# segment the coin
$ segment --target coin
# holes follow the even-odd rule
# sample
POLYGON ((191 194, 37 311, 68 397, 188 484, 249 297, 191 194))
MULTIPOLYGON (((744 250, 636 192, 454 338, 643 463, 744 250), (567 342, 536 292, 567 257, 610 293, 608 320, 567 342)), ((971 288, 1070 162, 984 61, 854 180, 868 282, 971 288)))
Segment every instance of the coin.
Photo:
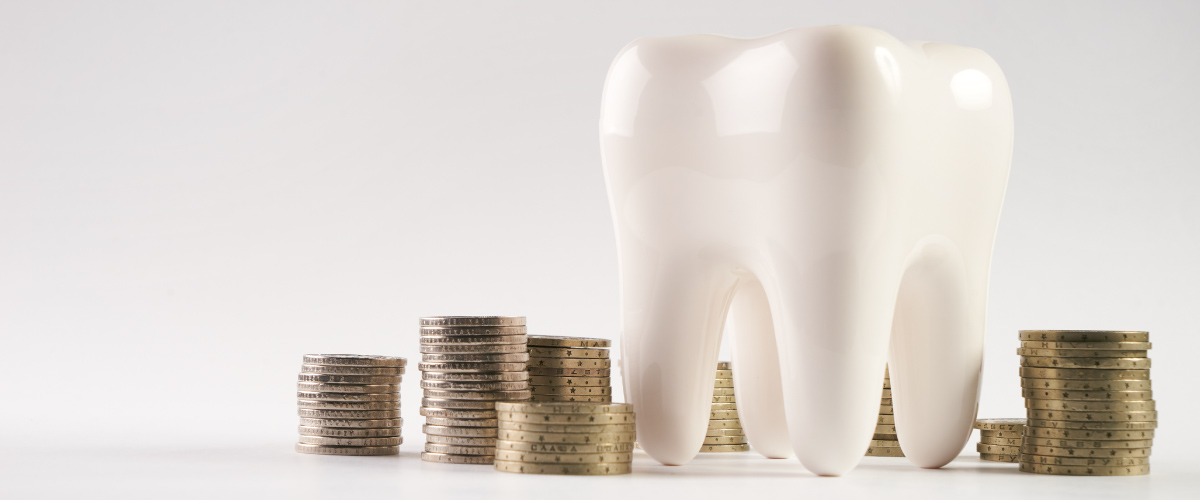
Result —
POLYGON ((495 401, 477 400, 460 400, 437 398, 422 398, 422 407, 443 409, 456 410, 495 410, 495 401))
POLYGON ((877 440, 873 439, 870 443, 870 447, 899 447, 898 441, 890 439, 888 440, 877 440))
POLYGON ((1093 391, 1128 391, 1151 390, 1151 380, 1074 380, 1022 378, 1021 383, 1022 388, 1051 389, 1093 391))
POLYGON ((419 386, 423 389, 456 390, 481 391, 491 391, 495 390, 508 391, 528 390, 531 387, 527 381, 502 381, 480 382, 447 381, 429 380, 422 380, 419 386))
POLYGON ((1026 419, 1012 418, 1003 418, 999 419, 977 419, 974 425, 974 429, 991 430, 998 430, 1019 431, 1026 423, 1026 419))
POLYGON ((420 326, 424 327, 431 326, 461 326, 479 327, 502 326, 524 326, 526 323, 526 318, 522 316, 431 316, 420 318, 420 326))
POLYGON ((1151 453, 1150 448, 1100 448, 1088 449, 1066 448, 1039 446, 1029 444, 1025 444, 1020 447, 1020 451, 1027 454, 1043 456, 1091 457, 1103 457, 1107 458, 1118 457, 1149 457, 1151 453))
POLYGON ((1049 438, 1027 437, 1024 440, 1024 444, 1029 444, 1037 446, 1045 446, 1061 448, 1097 449, 1118 448, 1152 448, 1152 439, 1134 440, 1081 440, 1049 438))
POLYGON ((493 419, 497 417, 497 412, 493 410, 460 410, 430 407, 421 407, 419 412, 421 416, 430 417, 450 418, 461 419, 493 419))
POLYGON ((609 349, 603 349, 576 348, 562 347, 544 347, 530 346, 528 351, 531 357, 546 358, 564 358, 587 359, 605 359, 609 358, 609 349))
POLYGON ((1021 348, 1032 349, 1059 349, 1088 350, 1148 350, 1152 347, 1150 342, 1065 342, 1043 341, 1021 341, 1021 348))
POLYGON ((997 438, 981 437, 980 442, 982 444, 1006 446, 1020 446, 1025 439, 1020 437, 1012 438, 997 438))
POLYGON ((435 336, 439 337, 456 336, 518 336, 525 337, 527 332, 527 327, 523 326, 508 326, 468 327, 446 326, 422 326, 419 331, 422 336, 435 336))
POLYGON ((710 420, 708 423, 708 429, 720 429, 737 428, 741 428, 740 421, 736 420, 710 420))
POLYGON ((877 424, 883 424, 894 425, 894 415, 886 414, 881 414, 877 416, 877 424))
POLYGON ((891 389, 883 389, 881 397, 884 398, 890 399, 892 398, 892 394, 891 389))
POLYGON ((872 439, 879 440, 897 440, 897 435, 893 433, 891 434, 874 434, 872 439))
POLYGON ((298 408, 298 416, 309 418, 330 419, 391 419, 400 417, 400 410, 335 410, 302 408, 298 408))
POLYGON ((897 434, 895 426, 890 424, 884 424, 882 425, 876 425, 874 433, 877 434, 889 434, 893 435, 897 434))
POLYGON ((301 373, 329 374, 336 375, 401 375, 405 373, 404 367, 359 366, 341 366, 321 365, 305 364, 301 366, 301 373))
POLYGON ((1057 429, 1105 430, 1130 430, 1153 429, 1157 428, 1157 421, 1139 421, 1111 422, 1107 421, 1103 422, 1048 420, 1035 419, 1028 422, 1027 426, 1057 429))
POLYGON ((614 443, 542 443, 518 441, 497 440, 495 444, 497 451, 506 450, 545 453, 571 454, 576 453, 597 453, 630 452, 635 448, 632 442, 614 443))
POLYGON ((990 454, 985 453, 980 453, 980 459, 995 462, 1014 463, 1018 462, 1019 455, 990 454))
POLYGON ((495 408, 499 411, 526 413, 586 414, 597 413, 628 413, 633 412, 633 405, 625 403, 599 404, 542 403, 538 402, 498 402, 495 408))
POLYGON ((884 457, 903 457, 904 455, 900 447, 869 447, 865 455, 867 456, 884 457))
POLYGON ((401 436, 401 431, 400 427, 373 428, 363 428, 359 429, 351 428, 317 427, 313 426, 299 426, 298 430, 301 436, 319 436, 353 438, 388 437, 401 436))
POLYGON ((713 391, 714 396, 734 396, 734 388, 714 388, 714 393, 713 391))
POLYGON ((610 377, 579 377, 557 376, 534 376, 529 379, 530 384, 541 386, 610 386, 611 382, 610 377))
POLYGON ((717 369, 720 370, 731 370, 732 368, 732 363, 729 361, 719 361, 717 364, 717 369))
MULTIPOLYGON (((510 372, 517 373, 524 372, 525 362, 443 362, 424 362, 417 365, 422 372, 457 373, 485 373, 510 372)), ((502 355, 505 356, 514 356, 512 355, 502 355)))
POLYGON ((1023 397, 1030 399, 1109 402, 1126 401, 1148 401, 1153 399, 1152 391, 1148 390, 1142 391, 1090 391, 1055 389, 1034 389, 1024 388, 1022 392, 1023 397))
POLYGON ((489 465, 493 463, 493 456, 489 455, 456 455, 426 452, 421 452, 421 458, 423 461, 439 463, 460 464, 489 465))
POLYGON ((614 423, 627 424, 632 424, 635 420, 634 414, 629 412, 617 413, 558 414, 499 411, 498 418, 513 422, 537 423, 546 424, 610 424, 614 423))
POLYGON ((330 446, 311 444, 297 443, 294 448, 298 453, 325 455, 360 456, 394 455, 398 454, 398 447, 394 446, 330 446))
POLYGON ((585 432, 567 433, 560 433, 525 431, 505 429, 499 429, 497 436, 501 440, 528 442, 545 443, 574 444, 613 443, 633 442, 636 438, 635 432, 622 432, 597 434, 585 432))
POLYGON ((366 355, 344 354, 306 354, 303 358, 303 364, 329 365, 352 366, 375 366, 402 367, 406 365, 406 358, 401 357, 366 355))
POLYGON ((882 398, 880 401, 881 406, 889 406, 889 408, 892 404, 892 399, 890 398, 882 398))
POLYGON ((423 446, 426 452, 434 453, 460 455, 485 455, 490 456, 495 453, 494 446, 472 446, 454 445, 428 442, 423 446))
POLYGON ((399 393, 371 393, 365 394, 347 393, 313 392, 297 391, 297 399, 316 401, 339 402, 370 402, 393 401, 399 401, 399 393))
POLYGON ((1037 367, 1067 368, 1110 369, 1147 369, 1151 367, 1151 360, 1147 358, 1101 358, 1047 357, 1021 356, 1020 361, 1020 366, 1037 367))
POLYGON ((745 436, 705 436, 703 443, 705 445, 718 445, 741 444, 745 444, 746 440, 745 436))
POLYGON ((526 381, 530 378, 528 373, 523 371, 512 371, 508 372, 485 372, 481 373, 459 372, 422 372, 422 380, 441 381, 468 382, 503 382, 526 381))
POLYGON ((443 335, 421 334, 420 341, 420 345, 487 345, 526 344, 527 337, 523 335, 443 335))
POLYGON ((518 364, 518 368, 514 370, 497 370, 501 371, 525 371, 525 362, 529 360, 529 355, 524 352, 510 352, 508 353, 423 353, 421 366, 428 363, 475 363, 518 364))
POLYGON ((1052 438, 1083 440, 1145 440, 1154 438, 1155 431, 1150 429, 1106 430, 1070 429, 1037 427, 1026 427, 1025 432, 1027 437, 1052 438))
POLYGON ((586 348, 606 348, 611 346, 611 341, 607 339, 578 337, 544 336, 529 336, 529 345, 543 347, 563 347, 586 348))
POLYGON ((1015 430, 980 430, 981 437, 992 438, 1021 438, 1023 435, 1023 428, 1019 427, 1015 430))
POLYGON ((1071 369, 1020 367, 1020 377, 1044 379, 1076 379, 1099 380, 1149 380, 1149 369, 1071 369))
POLYGON ((633 433, 636 429, 635 424, 545 424, 507 421, 499 420, 498 425, 499 429, 548 433, 633 433))
POLYGON ((567 377, 609 377, 611 374, 611 369, 607 368, 552 368, 529 366, 528 373, 532 376, 567 377))
POLYGON ((579 402, 612 403, 612 395, 595 396, 579 395, 558 395, 536 394, 531 399, 540 402, 579 402))
POLYGON ((1121 402, 1099 401, 1080 401, 1045 399, 1026 399, 1026 408, 1034 409, 1076 411, 1102 411, 1111 412, 1156 410, 1154 400, 1142 401, 1125 401, 1121 402))
POLYGON ((737 428, 732 428, 710 429, 709 428, 705 435, 709 437, 718 436, 744 437, 745 435, 744 430, 739 427, 737 428))
POLYGON ((702 445, 701 452, 743 452, 750 451, 750 445, 743 443, 741 444, 706 444, 702 445))
POLYGON ((583 386, 531 386, 530 389, 533 394, 562 395, 581 395, 594 396, 611 395, 611 387, 583 386))
POLYGON ((714 387, 721 388, 730 388, 734 387, 733 379, 715 379, 714 387))
POLYGON ((527 390, 501 391, 458 391, 442 390, 424 389, 424 394, 426 398, 445 399, 476 400, 486 400, 490 401, 505 400, 522 400, 529 399, 531 393, 527 390))
POLYGON ((497 437, 497 429, 493 427, 459 427, 437 426, 425 424, 422 427, 422 432, 428 435, 453 436, 464 437, 497 437))
POLYGON ((297 386, 298 390, 304 392, 336 393, 347 394, 382 394, 395 395, 399 390, 399 385, 395 384, 374 384, 368 385, 356 384, 328 384, 313 382, 299 382, 297 386))
POLYGON ((1078 330, 1020 330, 1019 335, 1020 340, 1027 341, 1053 341, 1086 342, 1096 341, 1107 342, 1148 342, 1150 333, 1143 331, 1100 331, 1078 330))
POLYGON ((300 435, 299 442, 305 444, 336 446, 396 446, 402 444, 403 440, 401 437, 378 437, 356 438, 328 437, 324 436, 300 435))
POLYGON ((710 410, 737 410, 736 403, 712 403, 710 410))
POLYGON ((1027 356, 1058 357, 1088 358, 1093 357, 1111 358, 1144 358, 1148 356, 1148 350, 1106 350, 1052 349, 1018 348, 1016 354, 1027 356))
POLYGON ((497 439, 493 437, 472 437, 452 436, 426 435, 425 437, 427 442, 441 444, 465 446, 485 446, 494 447, 497 439))
POLYGON ((714 404, 724 403, 728 403, 732 404, 736 403, 736 396, 713 396, 712 400, 714 404))
POLYGON ((400 418, 382 419, 339 419, 311 418, 303 417, 299 419, 301 426, 320 427, 355 428, 377 428, 400 427, 404 420, 400 418))
POLYGON ((632 458, 632 452, 573 453, 568 454, 558 453, 542 453, 513 450, 506 450, 496 449, 495 454, 496 459, 516 462, 548 464, 577 464, 630 462, 632 458))
POLYGON ((710 419, 722 420, 723 419, 730 419, 734 420, 738 419, 738 415, 737 410, 714 410, 710 412, 710 419))
POLYGON ((497 423, 497 419, 467 419, 457 418, 435 417, 426 417, 426 424, 440 426, 463 427, 495 427, 497 423))
POLYGON ((893 407, 890 405, 885 405, 881 404, 880 409, 880 414, 885 415, 893 414, 893 407))
POLYGON ((587 475, 608 475, 627 474, 632 471, 631 463, 606 463, 584 464, 551 464, 531 463, 495 460, 494 464, 497 471, 533 474, 587 475))
POLYGON ((301 408, 320 409, 363 410, 379 410, 400 409, 401 404, 399 400, 390 401, 356 402, 308 400, 300 399, 297 406, 301 408))
POLYGON ((1014 446, 992 445, 983 443, 979 443, 976 448, 977 452, 983 453, 1005 455, 1014 455, 1020 453, 1020 446, 1014 446))
POLYGON ((1040 410, 1031 409, 1027 411, 1027 416, 1031 419, 1069 421, 1104 422, 1150 422, 1157 420, 1157 411, 1094 411, 1086 412, 1074 411, 1040 410))
MULTIPOLYGON (((522 344, 422 344, 418 350, 423 354, 464 354, 476 356, 486 354, 498 354, 525 353, 527 346, 522 344)), ((487 359, 480 359, 480 361, 511 361, 509 360, 487 359)), ((423 361, 433 361, 428 357, 423 357, 423 361)), ((461 360, 462 358, 455 357, 456 360, 461 360)))
POLYGON ((387 376, 381 375, 377 376, 365 375, 347 375, 325 374, 300 373, 297 378, 301 382, 315 382, 323 384, 352 384, 375 385, 398 385, 401 380, 401 376, 387 376))
POLYGON ((1089 457, 1070 457, 1042 456, 1023 454, 1020 461, 1024 463, 1052 465, 1081 466, 1092 466, 1107 467, 1137 465, 1144 465, 1149 463, 1149 458, 1143 457, 1115 457, 1109 458, 1099 457, 1095 458, 1089 457))
POLYGON ((566 358, 554 358, 537 357, 529 359, 528 367, 557 368, 607 369, 610 368, 610 360, 606 359, 588 359, 566 358))

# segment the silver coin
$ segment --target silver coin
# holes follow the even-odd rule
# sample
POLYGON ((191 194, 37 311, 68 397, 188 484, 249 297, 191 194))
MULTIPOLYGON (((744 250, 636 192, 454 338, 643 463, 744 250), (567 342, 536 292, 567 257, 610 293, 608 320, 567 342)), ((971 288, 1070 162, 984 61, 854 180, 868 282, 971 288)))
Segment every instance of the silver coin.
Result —
POLYGON ((422 398, 422 407, 459 410, 494 410, 496 401, 478 400, 458 400, 438 398, 422 398))
POLYGON ((333 393, 348 394, 381 394, 394 395, 398 394, 399 388, 399 384, 327 384, 316 382, 299 382, 297 385, 298 391, 305 392, 333 393))
POLYGON ((303 359, 304 364, 334 365, 351 366, 379 366, 402 367, 406 365, 406 358, 401 357, 366 355, 344 354, 306 354, 303 359))
POLYGON ((521 371, 505 372, 472 373, 454 372, 435 372, 427 371, 422 373, 422 380, 467 382, 494 382, 501 381, 505 382, 524 381, 529 380, 530 376, 528 372, 521 371))
POLYGON ((528 400, 532 394, 527 390, 503 391, 457 391, 425 389, 423 390, 425 398, 442 399, 471 400, 504 401, 513 401, 528 400))
POLYGON ((299 416, 307 418, 336 419, 391 419, 400 417, 400 410, 396 409, 392 410, 331 410, 321 409, 299 408, 298 411, 299 416))
MULTIPOLYGON (((495 354, 518 353, 526 353, 528 347, 524 344, 422 344, 419 349, 422 354, 495 354)), ((422 358, 428 360, 428 358, 422 358)))
POLYGON ((343 366, 305 364, 301 366, 301 373, 308 373, 338 375, 403 375, 405 371, 404 367, 343 366))
POLYGON ((303 426, 299 426, 299 434, 302 436, 321 436, 334 437, 357 438, 380 437, 395 437, 401 435, 401 427, 373 428, 346 428, 303 426))
POLYGON ((425 445, 425 452, 461 455, 493 455, 495 450, 493 446, 471 446, 455 445, 427 442, 425 445))
POLYGON ((420 318, 420 326, 524 326, 527 319, 523 316, 429 316, 420 318))
POLYGON ((497 440, 493 437, 470 437, 450 436, 426 435, 425 437, 427 442, 430 443, 465 446, 490 446, 494 447, 497 440))
POLYGON ((510 353, 425 353, 422 357, 423 365, 429 363, 521 363, 521 368, 512 371, 524 371, 524 367, 529 358, 528 352, 512 352, 510 353))
POLYGON ((527 337, 523 335, 435 335, 423 333, 420 339, 421 345, 489 345, 526 344, 527 337))
POLYGON ((300 408, 335 410, 399 410, 401 406, 400 400, 388 401, 346 402, 342 401, 331 401, 309 400, 300 399, 297 403, 300 408))
POLYGON ((401 427, 403 423, 403 418, 379 419, 342 419, 312 418, 302 417, 298 420, 301 426, 312 427, 358 428, 382 428, 401 427))
POLYGON ((403 443, 403 438, 398 436, 394 437, 343 438, 337 437, 302 435, 298 438, 300 443, 317 445, 336 446, 397 446, 403 443))
POLYGON ((429 435, 468 437, 496 437, 498 430, 494 427, 460 427, 438 426, 433 426, 426 424, 422 426, 422 432, 429 435))
POLYGON ((329 446, 298 443, 295 446, 295 450, 300 453, 326 455, 361 456, 378 455, 395 455, 399 453, 397 446, 373 446, 369 447, 359 446, 329 446))
POLYGON ((484 391, 502 390, 503 391, 528 390, 530 386, 527 381, 514 381, 508 382, 504 381, 486 382, 439 381, 422 380, 419 386, 423 389, 457 390, 484 391))
POLYGON ((526 362, 469 362, 447 361, 440 361, 438 362, 424 362, 419 364, 419 369, 423 372, 454 373, 482 373, 525 372, 526 362))
POLYGON ((527 332, 527 327, 523 326, 514 326, 500 327, 496 326, 486 327, 468 327, 446 326, 422 326, 420 329, 420 335, 442 336, 525 336, 527 332))
POLYGON ((460 410, 429 407, 420 407, 420 416, 460 419, 495 419, 498 413, 494 410, 460 410))
POLYGON ((369 393, 365 394, 351 393, 317 392, 297 391, 297 399, 317 401, 342 402, 367 402, 390 401, 399 401, 399 394, 394 392, 390 393, 369 393))
POLYGON ((320 374, 304 373, 300 373, 297 378, 301 382, 315 382, 325 384, 349 384, 372 385, 398 385, 401 381, 401 376, 393 376, 351 375, 320 374))

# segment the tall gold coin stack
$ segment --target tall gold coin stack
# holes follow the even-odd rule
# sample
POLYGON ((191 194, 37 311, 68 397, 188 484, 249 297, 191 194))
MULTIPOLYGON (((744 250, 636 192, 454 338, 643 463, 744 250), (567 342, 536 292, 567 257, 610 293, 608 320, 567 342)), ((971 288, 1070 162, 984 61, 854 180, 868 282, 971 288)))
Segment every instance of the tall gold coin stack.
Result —
POLYGON ((976 446, 982 460, 998 462, 1014 463, 1018 461, 1026 419, 1022 418, 1016 419, 977 419, 973 427, 980 430, 980 441, 976 446))
POLYGON ((891 396, 890 375, 888 369, 885 365, 885 374, 881 399, 880 412, 878 416, 875 433, 865 456, 890 457, 903 457, 904 455, 899 445, 894 420, 894 416, 891 396))
POLYGON ((732 374, 732 366, 730 361, 720 361, 717 366, 714 391, 710 412, 710 419, 706 435, 700 452, 741 452, 751 450, 737 413, 732 374))
POLYGON ((1152 442, 1157 424, 1157 415, 1150 382, 1149 333, 1140 331, 1099 331, 1025 330, 1020 332, 1021 380, 1027 411, 1027 422, 1020 451, 1019 471, 1044 474, 1105 476, 1148 475, 1152 442))
POLYGON ((495 443, 495 469, 506 472, 534 474, 585 475, 610 475, 631 473, 632 452, 636 435, 635 416, 632 405, 620 403, 556 402, 497 403, 499 425, 498 438, 495 443))
POLYGON ((420 414, 426 418, 422 431, 427 435, 422 459, 429 462, 463 464, 492 464, 497 431, 496 406, 498 402, 528 400, 530 396, 527 368, 525 317, 481 316, 422 317, 420 321, 422 363, 418 366, 422 373, 421 387, 424 393, 420 414))
POLYGON ((297 391, 300 421, 299 440, 295 447, 297 453, 353 456, 398 454, 398 445, 402 443, 400 409, 399 384, 405 369, 406 359, 397 357, 342 354, 310 354, 304 356, 297 391))
POLYGON ((546 402, 587 402, 608 403, 612 401, 611 368, 608 349, 612 342, 606 339, 574 337, 529 336, 529 359, 528 366, 530 387, 533 401, 546 402))

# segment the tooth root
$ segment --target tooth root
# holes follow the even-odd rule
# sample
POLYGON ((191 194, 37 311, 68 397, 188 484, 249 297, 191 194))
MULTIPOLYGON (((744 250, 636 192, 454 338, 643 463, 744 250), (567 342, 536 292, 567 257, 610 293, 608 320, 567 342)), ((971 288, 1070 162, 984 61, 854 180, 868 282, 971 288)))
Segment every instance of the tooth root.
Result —
POLYGON ((780 374, 779 357, 769 304, 761 283, 755 277, 745 277, 740 281, 731 304, 728 322, 730 329, 735 392, 739 418, 752 448, 768 458, 790 458, 794 456, 788 432, 780 374))
POLYGON ((909 460, 920 467, 933 468, 947 464, 959 454, 969 438, 976 414, 980 381, 988 263, 989 255, 983 254, 968 261, 951 241, 942 237, 928 237, 919 243, 909 258, 898 295, 891 339, 890 372, 896 427, 901 446, 909 460))

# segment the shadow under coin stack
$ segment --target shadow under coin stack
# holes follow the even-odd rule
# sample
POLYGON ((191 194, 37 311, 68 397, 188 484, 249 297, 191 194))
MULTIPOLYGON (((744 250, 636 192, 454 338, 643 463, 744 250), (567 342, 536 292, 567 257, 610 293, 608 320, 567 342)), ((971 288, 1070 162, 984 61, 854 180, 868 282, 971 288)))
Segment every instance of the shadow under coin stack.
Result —
POLYGON ((706 435, 700 452, 740 452, 749 451, 750 447, 748 443, 737 413, 732 374, 731 362, 721 360, 717 366, 714 391, 710 411, 710 419, 706 435))
POLYGON ((610 379, 611 368, 608 348, 612 343, 605 339, 541 336, 530 336, 528 369, 530 377, 531 400, 541 402, 585 402, 608 403, 613 400, 610 379))
POLYGON ((495 407, 498 401, 528 400, 530 396, 528 384, 525 317, 469 316, 421 317, 421 351, 423 359, 419 366, 422 373, 421 385, 424 395, 420 412, 426 419, 422 429, 426 436, 425 450, 422 454, 422 460, 441 463, 468 464, 492 464, 497 423, 495 407))
POLYGON ((1024 472, 1061 475, 1118 476, 1144 475, 1149 473, 1149 459, 1157 418, 1150 382, 1149 336, 1148 332, 1108 331, 1025 330, 1020 332, 1021 379, 1028 419, 1022 443, 1018 469, 1024 472))
POLYGON ((891 395, 890 376, 889 371, 886 366, 882 393, 880 411, 874 436, 865 456, 888 457, 900 457, 904 456, 899 444, 894 422, 894 416, 891 395))
POLYGON ((1026 419, 1007 418, 1009 419, 977 419, 973 427, 980 430, 980 441, 976 446, 982 460, 997 462, 1014 463, 1018 461, 1026 419))
POLYGON ((589 475, 614 475, 631 473, 636 423, 632 405, 620 403, 516 402, 497 404, 499 431, 495 454, 495 469, 499 471, 532 474, 589 475))
POLYGON ((299 441, 295 448, 297 452, 309 454, 358 456, 369 455, 398 455, 398 445, 402 443, 400 409, 399 384, 405 369, 406 359, 397 357, 341 354, 333 355, 312 354, 304 356, 297 391, 300 420, 299 441))

